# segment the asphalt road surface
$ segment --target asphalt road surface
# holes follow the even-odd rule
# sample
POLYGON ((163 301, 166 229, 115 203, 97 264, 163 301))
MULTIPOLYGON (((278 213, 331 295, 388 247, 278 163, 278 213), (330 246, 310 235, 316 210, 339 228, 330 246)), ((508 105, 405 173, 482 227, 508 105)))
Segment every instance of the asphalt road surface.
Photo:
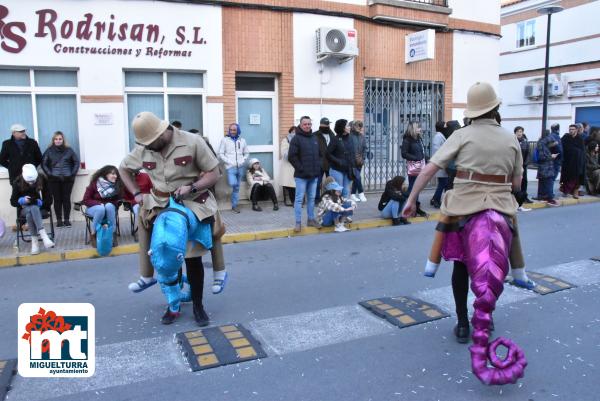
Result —
POLYGON ((137 257, 133 255, 99 259, 0 269, 0 359, 17 357, 17 307, 24 302, 90 302, 96 307, 96 374, 90 379, 34 379, 15 376, 7 401, 60 399, 65 400, 496 400, 561 400, 592 401, 600 399, 600 263, 589 259, 600 254, 600 203, 535 211, 518 215, 528 270, 554 275, 578 286, 571 289, 543 296, 507 285, 494 314, 495 336, 507 336, 523 348, 529 363, 524 377, 514 385, 485 386, 471 373, 469 347, 456 342, 452 334, 455 316, 401 329, 367 312, 357 302, 380 297, 405 295, 417 297, 454 314, 450 284, 451 264, 444 262, 434 280, 421 274, 435 226, 431 223, 228 245, 224 246, 230 279, 223 294, 210 295, 211 270, 206 268, 205 305, 214 326, 240 322, 261 342, 268 357, 191 373, 173 334, 195 329, 190 304, 183 304, 181 318, 170 327, 159 324, 165 302, 157 286, 137 295, 128 292, 127 283, 137 278, 137 257))

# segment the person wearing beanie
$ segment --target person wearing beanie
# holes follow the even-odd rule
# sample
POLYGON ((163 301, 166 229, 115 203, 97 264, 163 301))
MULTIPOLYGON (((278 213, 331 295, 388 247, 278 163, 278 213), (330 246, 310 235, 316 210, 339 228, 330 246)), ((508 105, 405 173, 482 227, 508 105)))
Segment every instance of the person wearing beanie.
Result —
POLYGON ((248 186, 249 197, 252 203, 252 209, 255 211, 262 211, 262 208, 258 204, 258 200, 266 196, 266 197, 270 198, 273 203, 273 210, 275 211, 279 210, 279 207, 275 191, 268 174, 262 167, 259 160, 253 157, 249 162, 249 168, 246 174, 246 179, 248 186))
POLYGON ((26 128, 20 124, 13 124, 10 129, 12 135, 10 139, 4 141, 0 153, 0 165, 6 168, 9 174, 9 183, 12 185, 15 179, 21 174, 21 170, 24 164, 31 164, 37 167, 41 164, 42 156, 38 143, 33 139, 28 137, 26 133, 26 128))
POLYGON ((353 212, 356 208, 356 204, 353 200, 343 198, 342 193, 343 187, 337 183, 333 177, 329 176, 323 181, 324 192, 321 200, 318 206, 318 220, 320 224, 325 227, 330 226, 335 226, 334 232, 344 232, 350 230, 345 227, 345 223, 351 223, 353 212))
POLYGON ((28 225, 31 236, 31 255, 40 254, 38 241, 38 237, 42 239, 45 248, 48 249, 55 246, 54 242, 50 239, 43 225, 42 214, 42 210, 49 211, 52 202, 52 198, 47 185, 43 177, 39 176, 36 167, 31 164, 26 164, 22 166, 22 171, 21 175, 17 176, 12 185, 12 193, 10 201, 11 205, 17 208, 21 217, 25 217, 28 225))
POLYGON ((336 137, 332 145, 328 154, 330 169, 329 173, 335 180, 339 184, 343 187, 342 194, 343 198, 349 198, 352 181, 354 176, 356 167, 355 160, 355 152, 352 140, 350 136, 350 127, 347 120, 343 119, 338 119, 334 126, 334 130, 336 137))
POLYGON ((232 188, 231 201, 232 211, 235 213, 241 213, 238 206, 239 198, 239 191, 241 183, 246 171, 246 162, 249 156, 249 151, 245 139, 241 137, 241 129, 238 123, 233 123, 229 125, 227 135, 221 141, 218 152, 219 158, 225 165, 227 176, 228 185, 232 188))

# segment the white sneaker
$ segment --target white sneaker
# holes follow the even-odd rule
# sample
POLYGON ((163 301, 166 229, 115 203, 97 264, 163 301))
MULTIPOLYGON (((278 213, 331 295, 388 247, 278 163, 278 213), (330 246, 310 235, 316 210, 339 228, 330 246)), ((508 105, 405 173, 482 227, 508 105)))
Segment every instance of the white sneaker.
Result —
POLYGON ((337 232, 345 232, 349 230, 349 229, 346 228, 343 223, 338 223, 340 224, 336 224, 334 231, 337 232))
POLYGON ((521 206, 519 207, 518 207, 517 211, 521 212, 525 212, 533 210, 532 209, 521 206))
POLYGON ((355 194, 351 194, 350 198, 355 202, 361 202, 361 199, 355 194))
POLYGON ((38 237, 36 236, 31 236, 31 255, 36 255, 40 253, 40 251, 38 241, 38 237))
POLYGON ((360 201, 363 202, 367 202, 367 199, 364 193, 360 193, 359 196, 360 201))
POLYGON ((54 242, 50 239, 45 230, 46 229, 41 229, 39 232, 40 237, 41 237, 45 248, 47 249, 52 248, 55 246, 54 242))

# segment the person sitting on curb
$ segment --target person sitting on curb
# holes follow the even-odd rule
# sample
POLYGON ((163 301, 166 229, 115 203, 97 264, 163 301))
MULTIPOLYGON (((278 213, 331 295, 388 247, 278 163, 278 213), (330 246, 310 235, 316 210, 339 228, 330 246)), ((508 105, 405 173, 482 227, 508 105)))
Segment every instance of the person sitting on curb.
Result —
POLYGON ((40 254, 38 239, 38 234, 42 240, 45 248, 48 249, 55 246, 54 242, 50 239, 45 230, 43 225, 41 209, 49 210, 52 202, 52 198, 49 191, 47 184, 43 178, 39 176, 37 170, 33 164, 25 164, 22 168, 22 174, 16 177, 12 186, 12 195, 10 201, 11 205, 20 209, 20 216, 25 217, 28 225, 31 236, 31 255, 40 254))
POLYGON ((113 226, 113 247, 118 246, 116 228, 116 216, 119 204, 124 192, 124 188, 117 167, 110 165, 106 165, 94 173, 91 178, 88 187, 86 188, 82 203, 87 207, 86 214, 92 218, 91 231, 91 246, 96 248, 96 229, 97 225, 101 224, 106 220, 113 226))
POLYGON ((407 219, 401 216, 401 211, 408 196, 407 190, 407 186, 405 183, 405 178, 402 176, 397 176, 386 182, 385 189, 381 196, 378 206, 378 209, 381 213, 381 217, 385 219, 392 219, 392 225, 396 226, 399 225, 406 225, 411 223, 407 219))
POLYGON ((252 203, 252 210, 260 212, 262 209, 258 204, 258 200, 267 195, 273 202, 273 210, 275 211, 279 210, 277 198, 270 178, 267 172, 262 168, 259 160, 253 157, 249 162, 249 168, 246 174, 246 180, 248 185, 249 197, 252 203))
POLYGON ((342 196, 343 187, 337 183, 333 177, 329 176, 323 181, 325 191, 318 206, 318 210, 317 217, 321 225, 325 227, 335 225, 334 232, 344 232, 350 230, 345 227, 345 223, 351 223, 353 212, 356 207, 356 203, 350 199, 344 199, 342 196))

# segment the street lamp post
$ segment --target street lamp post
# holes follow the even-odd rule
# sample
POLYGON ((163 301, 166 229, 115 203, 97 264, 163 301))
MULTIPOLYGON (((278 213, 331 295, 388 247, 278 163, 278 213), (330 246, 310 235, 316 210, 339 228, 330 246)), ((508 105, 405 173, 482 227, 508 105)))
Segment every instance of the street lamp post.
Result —
POLYGON ((563 11, 563 7, 557 6, 548 6, 537 9, 537 12, 542 15, 547 15, 547 29, 546 50, 545 61, 543 95, 542 125, 541 135, 545 134, 547 123, 548 92, 549 66, 550 38, 551 26, 551 18, 552 14, 557 13, 563 11))

